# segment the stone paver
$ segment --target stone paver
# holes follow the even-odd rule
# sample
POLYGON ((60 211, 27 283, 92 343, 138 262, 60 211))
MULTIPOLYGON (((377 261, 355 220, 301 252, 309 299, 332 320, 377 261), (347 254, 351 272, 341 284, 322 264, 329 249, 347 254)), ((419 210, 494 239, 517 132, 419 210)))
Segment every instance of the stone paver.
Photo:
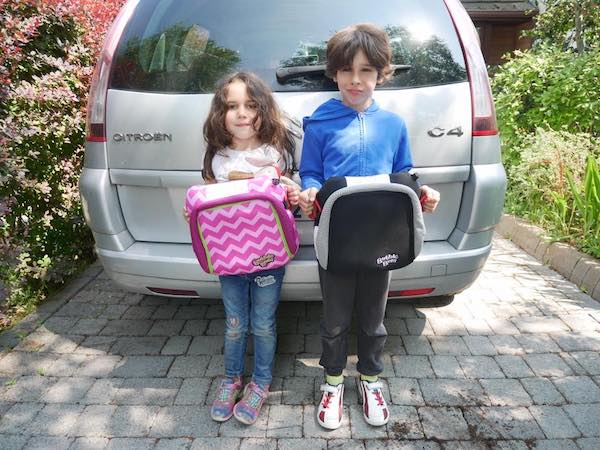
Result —
POLYGON ((527 365, 521 356, 515 355, 498 355, 495 360, 501 368, 505 375, 509 378, 517 378, 532 377, 535 375, 532 371, 527 365))
POLYGON ((593 382, 591 378, 585 377, 579 377, 565 377, 554 380, 554 383, 557 388, 563 395, 569 403, 595 403, 600 402, 600 388, 593 382))
POLYGON ((174 404, 179 405, 201 405, 205 403, 211 382, 211 378, 184 378, 181 386, 177 392, 177 395, 174 401, 174 404))
POLYGON ((425 400, 426 404, 442 406, 459 406, 468 405, 489 404, 483 390, 478 382, 473 380, 435 379, 437 380, 419 380, 419 384, 425 400))
POLYGON ((544 438, 544 434, 527 408, 521 407, 471 407, 464 410, 465 418, 469 425, 471 430, 480 438, 489 439, 537 439, 544 438))
POLYGON ((494 406, 529 406, 533 403, 530 397, 520 384, 518 380, 512 379, 483 379, 480 381, 485 392, 490 400, 490 404, 494 406))
POLYGON ((150 431, 150 436, 162 438, 165 437, 169 438, 174 437, 217 437, 219 428, 219 424, 213 421, 210 417, 208 407, 182 406, 161 407, 153 421, 152 427, 150 431))
POLYGON ((422 356, 401 355, 392 357, 395 372, 397 376, 404 378, 430 378, 434 376, 434 372, 430 364, 428 357, 422 356))
POLYGON ((573 438, 580 437, 580 433, 562 408, 554 406, 536 406, 529 408, 529 410, 548 438, 554 439, 573 438))
POLYGON ((600 405, 596 404, 585 404, 575 405, 571 404, 563 407, 563 408, 571 419, 575 424, 584 437, 600 437, 600 405))
POLYGON ((492 357, 486 356, 472 356, 470 357, 460 356, 457 358, 461 367, 467 378, 504 378, 505 376, 500 367, 492 357))
POLYGON ((572 375, 573 373, 572 369, 561 359, 559 355, 553 354, 534 354, 530 355, 525 355, 524 358, 528 365, 530 366, 537 376, 554 377, 562 377, 572 375))
POLYGON ((423 407, 419 409, 419 414, 424 431, 425 436, 430 439, 450 440, 469 439, 469 434, 468 425, 459 408, 442 407, 438 408, 427 407, 423 407))
MULTIPOLYGON (((120 291, 98 267, 90 278, 61 302, 44 304, 15 331, 0 336, 0 409, 0 449, 219 449, 247 450, 346 449, 379 450, 404 449, 455 450, 600 449, 600 305, 561 276, 501 238, 495 237, 493 251, 479 279, 449 305, 440 308, 416 307, 409 302, 389 301, 385 321, 389 336, 384 351, 385 368, 382 379, 390 414, 388 425, 378 428, 365 424, 354 381, 357 343, 355 325, 351 328, 343 423, 337 430, 323 430, 314 417, 324 373, 318 363, 321 347, 319 333, 320 303, 283 301, 278 312, 278 345, 271 391, 257 424, 249 427, 232 420, 221 424, 211 420, 208 412, 224 369, 223 345, 224 311, 219 300, 170 299, 120 291)), ((251 376, 253 361, 251 341, 244 376, 251 376)))
POLYGON ((556 405, 565 403, 565 399, 555 387, 550 380, 543 378, 525 378, 520 380, 524 388, 529 393, 535 405, 556 405))

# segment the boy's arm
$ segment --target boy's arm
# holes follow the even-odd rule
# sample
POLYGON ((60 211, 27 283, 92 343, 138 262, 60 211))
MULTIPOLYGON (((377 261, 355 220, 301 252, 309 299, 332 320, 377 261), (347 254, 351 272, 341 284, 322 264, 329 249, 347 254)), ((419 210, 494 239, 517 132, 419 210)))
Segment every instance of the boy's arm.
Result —
POLYGON ((302 154, 299 171, 303 190, 300 194, 299 199, 299 204, 303 212, 310 217, 313 211, 314 200, 324 181, 324 172, 322 154, 322 143, 312 128, 308 126, 305 129, 302 154))
MULTIPOLYGON (((405 123, 402 120, 399 143, 394 160, 393 173, 406 172, 413 168, 412 160, 412 156, 408 139, 408 134, 405 123)), ((426 185, 419 186, 423 197, 422 203, 423 211, 431 213, 435 210, 440 200, 440 193, 436 190, 426 185)), ((417 181, 419 185, 421 184, 417 181)))
POLYGON ((422 207, 424 212, 430 212, 428 213, 434 212, 440 200, 440 193, 436 190, 426 185, 420 187, 423 199, 422 207))
POLYGON ((394 157, 392 173, 408 172, 409 170, 413 168, 412 157, 408 135, 407 129, 403 120, 400 125, 401 127, 400 136, 397 149, 394 157))
POLYGON ((320 189, 324 181, 324 173, 322 155, 322 145, 319 138, 311 127, 307 126, 305 130, 302 153, 299 170, 303 190, 311 188, 320 189))

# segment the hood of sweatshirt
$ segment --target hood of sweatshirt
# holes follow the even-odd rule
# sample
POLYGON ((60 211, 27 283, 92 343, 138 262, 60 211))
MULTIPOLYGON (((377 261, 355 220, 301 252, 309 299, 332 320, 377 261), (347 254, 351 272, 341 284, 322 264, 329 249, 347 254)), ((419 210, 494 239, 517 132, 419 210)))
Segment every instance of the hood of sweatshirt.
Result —
MULTIPOLYGON (((303 129, 305 130, 307 125, 312 122, 335 119, 352 115, 356 115, 358 111, 345 105, 341 100, 332 98, 317 108, 311 116, 305 117, 303 119, 303 129)), ((371 104, 363 113, 368 115, 376 112, 379 108, 378 104, 373 100, 371 104)))

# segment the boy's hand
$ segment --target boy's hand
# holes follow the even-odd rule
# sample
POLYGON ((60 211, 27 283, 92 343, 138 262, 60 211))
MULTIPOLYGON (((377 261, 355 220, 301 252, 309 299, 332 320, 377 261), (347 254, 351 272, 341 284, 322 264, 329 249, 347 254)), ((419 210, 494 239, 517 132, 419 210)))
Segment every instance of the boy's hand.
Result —
POLYGON ((313 187, 305 190, 300 193, 299 200, 299 204, 303 212, 309 217, 313 211, 315 198, 319 190, 313 187))
POLYGON ((431 213, 435 210, 440 200, 440 193, 436 190, 428 186, 424 185, 425 186, 421 186, 421 195, 422 199, 423 211, 431 213))
POLYGON ((287 177, 281 175, 280 179, 281 183, 285 188, 287 192, 287 199, 291 206, 296 206, 299 204, 300 194, 300 187, 294 181, 287 177))
POLYGON ((190 217, 189 212, 186 207, 184 207, 182 212, 183 216, 187 223, 189 223, 190 217))

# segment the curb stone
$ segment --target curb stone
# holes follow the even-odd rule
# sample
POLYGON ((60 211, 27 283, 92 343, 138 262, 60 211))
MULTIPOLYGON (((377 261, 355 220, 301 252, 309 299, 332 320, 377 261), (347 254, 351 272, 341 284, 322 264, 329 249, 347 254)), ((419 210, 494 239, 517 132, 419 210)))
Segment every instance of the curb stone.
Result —
POLYGON ((101 261, 97 260, 92 263, 78 276, 70 281, 58 291, 51 295, 48 299, 38 306, 36 310, 27 316, 13 327, 6 331, 0 333, 0 353, 10 350, 19 344, 24 337, 35 330, 38 326, 50 317, 56 311, 65 304, 80 291, 86 287, 91 282, 102 272, 101 261))
POLYGON ((558 272, 593 298, 600 301, 600 261, 590 256, 580 252, 571 246, 560 242, 553 242, 545 234, 543 229, 508 214, 503 214, 500 222, 496 227, 496 232, 512 241, 528 253, 558 272))

